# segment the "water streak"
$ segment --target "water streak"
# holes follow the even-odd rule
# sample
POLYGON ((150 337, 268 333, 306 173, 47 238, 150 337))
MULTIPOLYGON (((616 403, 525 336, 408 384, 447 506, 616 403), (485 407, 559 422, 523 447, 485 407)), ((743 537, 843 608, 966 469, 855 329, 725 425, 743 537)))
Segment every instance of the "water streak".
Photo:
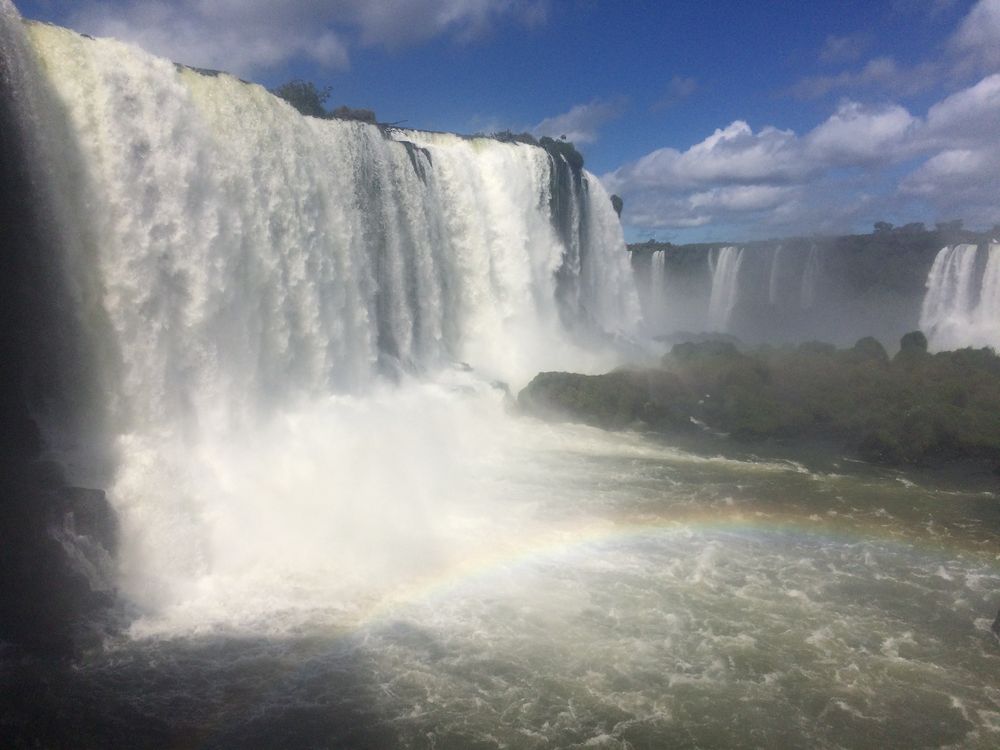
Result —
POLYGON ((709 257, 711 275, 712 279, 708 315, 708 330, 723 332, 727 331, 732 312, 738 300, 739 286, 739 274, 743 259, 743 249, 732 246, 728 246, 719 249, 709 257))

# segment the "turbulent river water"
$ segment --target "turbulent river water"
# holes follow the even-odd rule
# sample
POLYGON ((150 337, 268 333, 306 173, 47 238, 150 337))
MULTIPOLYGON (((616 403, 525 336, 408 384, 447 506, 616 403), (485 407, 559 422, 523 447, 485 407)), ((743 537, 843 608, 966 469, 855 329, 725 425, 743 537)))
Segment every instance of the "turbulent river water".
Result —
MULTIPOLYGON (((3 674, 6 710, 28 724, 59 716, 41 732, 82 747, 427 747, 838 748, 995 747, 1000 737, 1000 645, 989 631, 1000 588, 1000 504, 988 489, 875 470, 852 462, 804 456, 797 462, 676 448, 648 438, 509 416, 499 394, 433 385, 385 396, 395 415, 413 398, 429 423, 448 423, 454 441, 414 457, 397 453, 390 434, 379 459, 385 485, 396 485, 401 513, 378 518, 386 544, 366 539, 371 551, 396 560, 376 577, 365 555, 364 590, 344 596, 344 551, 324 555, 337 571, 286 559, 297 554, 318 554, 330 530, 305 499, 291 495, 270 520, 269 534, 299 539, 259 566, 243 559, 231 578, 206 581, 172 610, 137 620, 126 635, 85 656, 69 673, 43 674, 12 666, 3 674), (424 518, 411 505, 443 475, 449 488, 424 518), (421 528, 420 542, 400 550, 403 529, 421 528), (436 466, 421 479, 414 466, 436 466)), ((330 403, 330 408, 352 412, 358 404, 330 403)))
POLYGON ((560 154, 533 146, 306 118, 258 86, 173 65, 127 45, 21 21, 9 0, 0 0, 0 81, 5 158, 22 165, 44 241, 21 248, 52 294, 29 307, 63 323, 33 343, 58 367, 24 366, 49 389, 32 403, 49 459, 63 464, 70 481, 104 490, 122 529, 117 552, 86 572, 115 595, 119 627, 70 661, 46 660, 0 645, 0 742, 15 747, 241 748, 424 747, 438 748, 995 747, 1000 743, 1000 646, 990 631, 1000 589, 1000 508, 993 484, 882 471, 817 453, 792 460, 718 453, 718 446, 677 446, 646 436, 540 422, 518 415, 511 393, 541 369, 601 371, 637 350, 638 305, 620 227, 600 182, 560 154))

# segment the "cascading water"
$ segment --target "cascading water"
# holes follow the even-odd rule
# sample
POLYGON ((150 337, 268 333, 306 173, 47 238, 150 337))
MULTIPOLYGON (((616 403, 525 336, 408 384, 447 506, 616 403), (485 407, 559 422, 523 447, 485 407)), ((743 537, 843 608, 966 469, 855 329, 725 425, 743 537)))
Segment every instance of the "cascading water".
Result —
POLYGON ((711 279, 711 288, 708 312, 708 329, 714 331, 725 332, 728 328, 730 317, 738 299, 739 283, 739 273, 743 258, 743 249, 732 246, 728 246, 719 249, 715 254, 709 256, 711 279))
MULTIPOLYGON (((0 643, 0 745, 15 747, 747 747, 996 747, 998 658, 990 631, 999 580, 995 507, 974 480, 957 491, 918 486, 904 476, 804 452, 801 463, 735 455, 687 452, 640 434, 514 418, 500 378, 516 385, 542 367, 598 369, 616 360, 608 333, 630 330, 637 310, 618 225, 601 185, 558 155, 526 146, 304 118, 258 87, 178 68, 128 46, 34 24, 25 33, 9 0, 0 0, 0 124, 0 168, 19 152, 26 177, 14 175, 32 197, 19 201, 0 191, 2 217, 27 209, 46 226, 13 245, 19 283, 0 278, 2 291, 39 279, 37 305, 18 300, 27 333, 31 373, 54 371, 34 400, 53 456, 107 489, 123 525, 115 581, 128 603, 131 627, 62 662, 41 661, 0 643)), ((712 266, 716 317, 725 326, 739 293, 740 312, 767 303, 769 253, 719 251, 712 266)), ((703 324, 708 295, 704 259, 696 255, 697 290, 683 298, 684 275, 669 265, 671 316, 696 297, 691 320, 703 324)), ((9 569, 11 538, 2 537, 0 577, 38 599, 67 590, 32 586, 24 568, 9 569)), ((1000 260, 992 247, 978 306, 998 305, 1000 260)), ((782 297, 800 264, 791 244, 782 256, 782 297)), ((0 530, 11 528, 11 499, 0 495, 0 530)), ((68 528, 39 544, 73 542, 68 528)))
POLYGON ((768 303, 773 306, 777 304, 780 298, 782 270, 783 270, 781 261, 783 249, 783 245, 779 244, 774 248, 771 258, 770 271, 768 281, 768 303))
POLYGON ((930 347, 935 350, 951 349, 971 346, 1000 348, 1000 245, 990 243, 983 254, 978 246, 969 243, 941 248, 927 277, 927 290, 921 310, 920 326, 927 334, 930 347))
POLYGON ((820 248, 813 242, 810 246, 805 267, 802 274, 800 294, 800 305, 803 310, 807 310, 815 306, 821 269, 820 248))
POLYGON ((649 261, 648 274, 644 280, 643 289, 643 316, 649 328, 653 330, 667 322, 669 311, 668 279, 665 253, 660 251, 652 253, 649 261))
MULTIPOLYGON (((148 614, 172 613, 189 623, 232 618, 234 601, 250 620, 276 608, 321 608, 347 591, 371 593, 401 569, 410 573, 451 545, 448 556, 462 553, 453 528, 477 512, 449 513, 485 500, 467 487, 477 462, 496 450, 505 394, 491 380, 520 385, 540 369, 601 370, 616 361, 609 334, 629 333, 639 309, 619 225, 601 184, 538 147, 380 128, 355 122, 306 118, 261 88, 226 75, 206 76, 112 40, 92 40, 57 27, 29 23, 23 44, 33 59, 18 76, 32 108, 40 178, 55 196, 52 223, 60 227, 66 267, 81 269, 77 307, 90 336, 99 341, 95 380, 111 384, 96 398, 108 416, 110 449, 118 461, 106 486, 124 527, 119 580, 126 596, 148 614), (555 175, 571 176, 567 189, 555 175)), ((15 12, 4 0, 5 34, 21 35, 15 12)), ((87 469, 87 459, 67 454, 64 460, 87 469)), ((97 439, 84 434, 73 448, 97 439)), ((468 527, 460 538, 477 544, 468 527)))

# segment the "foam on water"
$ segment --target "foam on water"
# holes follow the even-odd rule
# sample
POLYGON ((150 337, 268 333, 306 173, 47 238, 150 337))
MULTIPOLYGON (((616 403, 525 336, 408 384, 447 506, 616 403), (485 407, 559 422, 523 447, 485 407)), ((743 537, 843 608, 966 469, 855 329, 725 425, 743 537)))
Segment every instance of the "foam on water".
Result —
MULTIPOLYGON (((600 369, 616 359, 608 342, 635 325, 636 307, 620 233, 607 196, 590 175, 559 188, 559 163, 538 148, 471 139, 304 118, 257 86, 177 68, 129 46, 34 24, 22 38, 9 0, 0 0, 4 38, 18 37, 18 93, 35 129, 41 181, 52 194, 51 220, 66 232, 66 267, 80 284, 73 302, 91 338, 114 463, 106 484, 123 526, 118 582, 135 618, 127 636, 85 656, 69 678, 107 698, 114 733, 158 724, 218 746, 334 745, 330 721, 345 717, 393 734, 382 746, 856 747, 989 745, 998 727, 997 657, 987 626, 1000 580, 992 497, 943 494, 874 470, 830 474, 793 462, 696 455, 631 434, 516 418, 501 379, 517 386, 540 368, 600 369)), ((741 250, 726 247, 713 260, 713 321, 723 330, 735 303, 741 250)), ((775 254, 774 289, 787 288, 775 254)))

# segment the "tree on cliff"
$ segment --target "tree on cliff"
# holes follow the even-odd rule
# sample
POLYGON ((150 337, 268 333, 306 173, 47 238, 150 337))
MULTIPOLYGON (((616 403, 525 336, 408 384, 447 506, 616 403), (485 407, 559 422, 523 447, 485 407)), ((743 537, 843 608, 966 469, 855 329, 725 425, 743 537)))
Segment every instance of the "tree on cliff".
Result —
POLYGON ((361 108, 357 109, 342 105, 331 111, 327 110, 325 105, 331 94, 331 87, 318 88, 311 82, 297 79, 288 82, 271 90, 271 93, 287 101, 303 115, 324 119, 339 119, 352 120, 376 124, 376 116, 373 110, 361 108))
POLYGON ((287 101, 303 115, 321 118, 326 118, 330 115, 325 108, 325 103, 329 99, 332 90, 329 86, 319 89, 312 82, 296 79, 283 84, 270 92, 287 101))

